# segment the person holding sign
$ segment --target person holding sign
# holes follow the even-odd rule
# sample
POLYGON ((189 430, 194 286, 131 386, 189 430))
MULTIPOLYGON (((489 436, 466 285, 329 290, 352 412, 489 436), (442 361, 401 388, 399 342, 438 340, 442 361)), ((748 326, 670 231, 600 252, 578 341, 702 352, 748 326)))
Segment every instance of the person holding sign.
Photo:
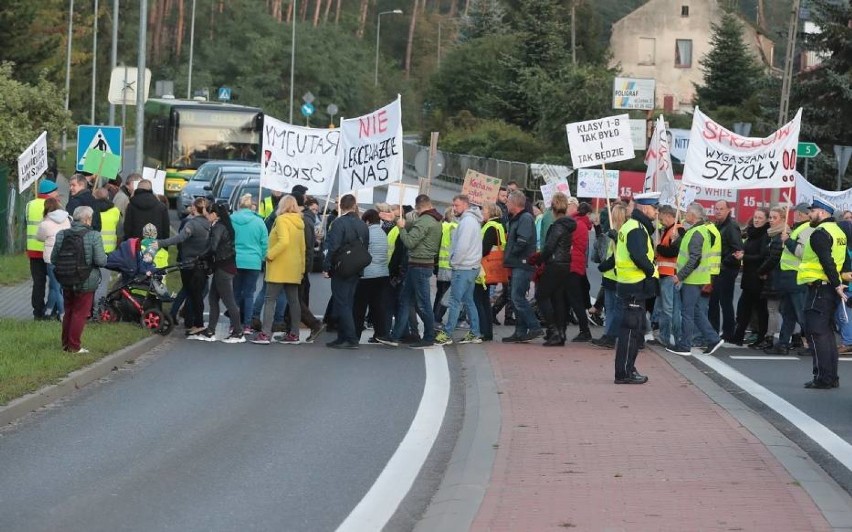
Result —
POLYGON ((639 345, 644 335, 646 300, 656 296, 659 289, 659 274, 654 263, 654 249, 651 238, 658 211, 659 192, 636 194, 634 198, 636 204, 629 219, 622 226, 618 232, 615 255, 617 294, 621 307, 621 322, 616 350, 615 367, 615 384, 645 384, 649 378, 638 373, 635 366, 639 345))
POLYGON ((797 283, 808 287, 805 306, 806 334, 814 352, 813 363, 813 379, 803 385, 809 389, 831 389, 839 386, 838 371, 838 354, 835 338, 833 316, 839 302, 848 300, 841 282, 840 274, 847 251, 847 239, 845 234, 832 217, 835 210, 835 206, 823 199, 814 198, 811 207, 810 220, 814 230, 805 246, 797 276, 797 283))

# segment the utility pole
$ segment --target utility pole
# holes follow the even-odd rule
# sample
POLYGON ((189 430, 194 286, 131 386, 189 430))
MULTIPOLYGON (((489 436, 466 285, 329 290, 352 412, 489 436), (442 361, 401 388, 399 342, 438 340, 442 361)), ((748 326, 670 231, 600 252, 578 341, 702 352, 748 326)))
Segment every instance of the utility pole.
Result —
POLYGON ((571 7, 571 43, 572 65, 576 66, 577 62, 576 55, 576 6, 577 0, 572 0, 571 7))
POLYGON ((144 145, 144 130, 146 75, 146 51, 147 24, 148 5, 147 0, 140 0, 139 32, 138 45, 137 83, 136 86, 136 114, 135 135, 136 169, 141 172, 144 165, 144 157, 143 153, 144 145))
POLYGON ((440 69, 441 63, 441 49, 442 27, 442 23, 440 20, 438 23, 437 52, 437 68, 440 69))
MULTIPOLYGON (((795 48, 799 19, 800 0, 794 0, 792 6, 788 33, 783 76, 782 81, 781 99, 780 99, 778 124, 779 130, 788 120, 793 67, 795 52, 795 48)), ((780 197, 780 189, 771 189, 771 203, 775 204, 779 203, 780 197)))
MULTIPOLYGON (((64 108, 67 114, 69 108, 70 80, 71 57, 72 45, 73 18, 74 12, 74 0, 70 0, 67 42, 66 66, 65 89, 65 97, 64 108)), ((67 129, 63 129, 62 140, 62 148, 63 156, 64 158, 67 147, 67 129)))
POLYGON ((98 23, 99 0, 94 0, 93 40, 92 74, 91 89, 91 124, 95 124, 96 104, 96 90, 97 68, 97 45, 98 23))
POLYGON ((293 124, 294 86, 295 54, 296 36, 296 23, 297 13, 296 8, 297 4, 297 0, 292 1, 293 6, 292 15, 293 13, 291 36, 291 53, 290 76, 289 99, 289 123, 293 124))
POLYGON ((192 6, 190 36, 190 46, 188 72, 187 99, 188 100, 192 99, 192 77, 193 67, 194 45, 195 15, 196 17, 196 0, 192 0, 192 6))
MULTIPOLYGON (((118 32, 119 10, 119 0, 113 0, 112 34, 111 49, 111 67, 110 74, 114 71, 117 65, 117 50, 118 32)), ((111 126, 115 125, 115 105, 111 102, 109 105, 109 125, 111 126)))

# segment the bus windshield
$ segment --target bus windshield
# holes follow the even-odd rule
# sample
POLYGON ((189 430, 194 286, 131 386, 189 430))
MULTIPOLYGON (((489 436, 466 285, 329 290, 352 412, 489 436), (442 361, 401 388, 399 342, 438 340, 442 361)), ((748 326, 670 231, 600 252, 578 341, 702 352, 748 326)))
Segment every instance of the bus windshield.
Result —
POLYGON ((196 168, 208 160, 258 161, 260 132, 255 130, 257 112, 217 110, 174 109, 176 129, 171 160, 169 166, 179 169, 196 168))

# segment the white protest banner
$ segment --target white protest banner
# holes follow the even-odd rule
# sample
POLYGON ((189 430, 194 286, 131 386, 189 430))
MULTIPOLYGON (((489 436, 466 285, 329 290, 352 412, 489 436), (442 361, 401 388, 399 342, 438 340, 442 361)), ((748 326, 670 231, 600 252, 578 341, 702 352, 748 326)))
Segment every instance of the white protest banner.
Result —
POLYGON ((632 159, 634 155, 634 148, 631 136, 629 115, 625 114, 594 120, 567 124, 566 126, 573 167, 578 168, 584 168, 592 166, 598 166, 608 163, 632 159))
POLYGON ((143 178, 152 182, 152 192, 157 195, 165 195, 165 189, 166 171, 147 167, 143 167, 143 178))
POLYGON ((558 182, 563 178, 567 180, 573 172, 573 169, 563 165, 553 165, 547 164, 531 163, 529 166, 532 175, 543 179, 545 183, 550 184, 558 182))
POLYGON ((796 184, 796 203, 803 203, 801 202, 811 203, 814 197, 821 198, 830 202, 836 207, 836 213, 848 210, 852 211, 852 189, 840 191, 829 191, 818 188, 807 181, 801 175, 797 175, 796 184))
POLYGON ((796 114, 795 118, 767 138, 742 137, 728 130, 705 115, 696 106, 683 178, 685 184, 714 188, 751 189, 760 188, 767 189, 792 187, 795 182, 796 154, 801 121, 801 108, 796 114))
POLYGON ((361 205, 370 205, 374 204, 374 190, 372 187, 351 191, 350 193, 356 197, 356 202, 361 205))
POLYGON ((47 133, 45 130, 33 143, 24 150, 18 158, 18 167, 19 193, 22 192, 35 182, 48 168, 47 146, 46 137, 47 133))
POLYGON ((419 185, 408 185, 400 183, 392 183, 388 185, 386 199, 386 203, 393 207, 395 206, 402 205, 414 206, 416 198, 419 194, 419 185))
POLYGON ((339 161, 340 139, 340 131, 336 129, 314 128, 301 127, 286 123, 267 115, 264 118, 264 130, 262 151, 263 155, 261 177, 261 186, 271 190, 289 193, 295 185, 304 185, 310 195, 327 196, 331 191, 339 161))
POLYGON ((614 80, 613 93, 613 101, 612 105, 613 109, 653 110, 655 107, 655 79, 641 78, 627 78, 617 77, 614 80))
POLYGON ((602 170, 592 170, 580 169, 578 171, 576 196, 580 198, 607 198, 606 190, 608 190, 610 199, 618 198, 619 189, 619 171, 615 170, 606 170, 606 177, 608 181, 606 187, 604 183, 604 174, 602 170))
POLYGON ((682 165, 686 160, 689 144, 689 140, 691 131, 688 129, 668 129, 667 131, 672 159, 682 165))
POLYGON ((340 175, 339 173, 339 195, 352 190, 373 187, 401 180, 403 168, 402 143, 401 100, 399 96, 394 102, 367 115, 352 119, 343 119, 340 127, 342 141, 340 175))
POLYGON ((478 206, 482 206, 485 202, 496 202, 502 182, 499 178, 493 177, 468 169, 466 173, 461 193, 468 196, 471 204, 478 206))
POLYGON ((669 138, 666 132, 665 120, 662 115, 657 119, 651 141, 646 154, 645 163, 647 167, 644 184, 644 191, 659 191, 661 195, 659 200, 660 204, 673 206, 677 205, 677 189, 674 178, 670 153, 669 138))
POLYGON ((540 188, 542 195, 543 202, 546 208, 550 208, 552 198, 558 191, 569 197, 571 196, 569 183, 563 178, 556 182, 542 185, 540 188))

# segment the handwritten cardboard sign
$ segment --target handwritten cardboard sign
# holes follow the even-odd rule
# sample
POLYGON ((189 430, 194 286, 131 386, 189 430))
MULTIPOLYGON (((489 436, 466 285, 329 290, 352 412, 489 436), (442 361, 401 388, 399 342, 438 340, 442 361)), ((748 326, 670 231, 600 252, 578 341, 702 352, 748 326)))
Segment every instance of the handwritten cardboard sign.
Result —
POLYGON ((18 166, 19 192, 22 192, 35 182, 48 168, 47 144, 46 140, 47 132, 45 131, 29 146, 24 150, 18 158, 18 166))
POLYGON ((501 184, 501 180, 475 171, 468 168, 462 188, 462 193, 468 196, 471 204, 481 206, 486 202, 496 202, 501 184))
POLYGON ((399 95, 395 101, 369 114, 352 119, 342 120, 341 127, 342 148, 340 157, 339 192, 342 195, 352 190, 374 187, 400 181, 403 169, 402 144, 401 101, 399 95))
POLYGON ((267 115, 264 119, 261 183, 264 188, 289 193, 296 184, 306 186, 309 194, 326 197, 331 191, 339 162, 340 130, 301 127, 286 123, 267 115))

